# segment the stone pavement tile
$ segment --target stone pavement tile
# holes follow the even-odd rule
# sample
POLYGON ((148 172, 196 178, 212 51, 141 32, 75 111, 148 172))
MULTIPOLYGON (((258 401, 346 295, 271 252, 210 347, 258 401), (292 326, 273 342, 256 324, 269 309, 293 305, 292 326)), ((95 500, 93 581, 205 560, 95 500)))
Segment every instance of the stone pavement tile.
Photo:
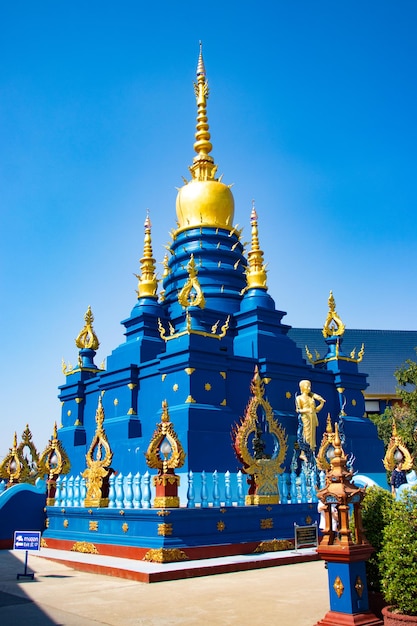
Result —
POLYGON ((19 605, 0 607, 0 626, 28 625, 33 626, 100 626, 230 626, 239 625, 262 626, 266 623, 296 626, 312 626, 329 610, 327 572, 322 561, 157 583, 149 585, 123 579, 75 571, 61 564, 29 556, 29 567, 36 571, 34 580, 16 581, 16 573, 21 570, 21 564, 12 553, 0 553, 0 591, 31 601, 19 605))

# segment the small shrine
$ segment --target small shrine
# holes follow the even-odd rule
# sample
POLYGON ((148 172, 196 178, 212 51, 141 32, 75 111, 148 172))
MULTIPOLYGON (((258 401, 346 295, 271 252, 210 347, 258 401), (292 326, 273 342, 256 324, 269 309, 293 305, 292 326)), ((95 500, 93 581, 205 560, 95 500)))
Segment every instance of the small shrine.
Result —
POLYGON ((353 472, 347 468, 347 459, 342 448, 337 422, 333 431, 329 422, 326 431, 327 437, 324 437, 319 455, 322 464, 329 463, 326 475, 325 486, 317 492, 318 500, 324 505, 324 521, 323 536, 318 549, 319 556, 327 562, 330 602, 330 610, 315 626, 338 626, 345 624, 368 626, 382 626, 382 622, 369 610, 368 593, 366 579, 366 561, 374 550, 364 535, 362 523, 361 505, 366 489, 357 487, 353 481, 353 472), (349 514, 351 508, 356 536, 352 537, 349 514), (334 525, 334 513, 338 522, 334 525))

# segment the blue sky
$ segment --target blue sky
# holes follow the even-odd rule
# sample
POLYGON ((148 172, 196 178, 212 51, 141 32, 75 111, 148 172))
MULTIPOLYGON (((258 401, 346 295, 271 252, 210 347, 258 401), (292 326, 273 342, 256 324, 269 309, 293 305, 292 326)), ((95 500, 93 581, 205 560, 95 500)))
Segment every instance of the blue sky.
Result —
POLYGON ((417 304, 416 275, 416 112, 417 4, 414 0, 339 0, 233 1, 200 5, 194 2, 80 1, 3 2, 0 8, 0 264, 2 351, 0 362, 1 410, 0 457, 7 453, 15 429, 19 437, 28 421, 37 447, 42 450, 60 413, 56 387, 64 382, 60 359, 76 362, 75 338, 82 327, 86 306, 91 305, 101 346, 96 359, 99 364, 124 338, 119 322, 128 316, 135 302, 136 277, 143 248, 143 224, 148 207, 153 224, 152 239, 156 258, 161 262, 169 230, 175 226, 175 196, 192 160, 196 113, 193 86, 200 38, 203 42, 205 63, 211 92, 208 107, 213 154, 226 183, 234 183, 235 219, 249 239, 251 201, 255 199, 259 220, 260 240, 269 269, 268 288, 289 325, 319 327, 325 322, 329 290, 333 289, 339 314, 348 328, 415 329, 417 304))

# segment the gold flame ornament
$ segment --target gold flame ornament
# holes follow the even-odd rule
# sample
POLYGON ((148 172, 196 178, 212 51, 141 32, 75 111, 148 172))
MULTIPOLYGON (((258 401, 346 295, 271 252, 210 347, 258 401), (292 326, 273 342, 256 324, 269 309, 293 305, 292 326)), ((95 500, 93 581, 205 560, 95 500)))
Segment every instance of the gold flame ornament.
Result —
POLYGON ((202 309, 205 307, 205 299, 199 282, 197 276, 198 271, 195 262, 193 253, 191 255, 190 260, 187 266, 188 278, 178 296, 178 302, 185 308, 192 306, 198 307, 202 309))
POLYGON ((328 302, 329 309, 325 323, 323 328, 322 333, 325 338, 333 336, 342 336, 345 331, 345 326, 336 311, 336 305, 334 297, 332 291, 330 291, 328 302))
POLYGON ((165 399, 162 404, 162 413, 161 420, 156 429, 145 454, 147 464, 151 468, 158 469, 158 475, 154 477, 153 481, 156 488, 156 496, 154 500, 154 507, 168 507, 172 508, 180 506, 178 494, 178 487, 180 483, 180 477, 176 475, 174 470, 184 465, 186 455, 170 420, 167 403, 165 399))
POLYGON ((246 505, 271 504, 279 503, 279 494, 277 480, 277 475, 284 471, 283 464, 287 449, 287 437, 283 428, 274 419, 272 407, 264 395, 264 387, 257 365, 251 384, 251 390, 252 394, 240 424, 236 425, 232 434, 235 453, 244 466, 243 471, 252 477, 249 493, 245 498, 246 505), (264 445, 258 417, 262 412, 264 414, 269 435, 275 440, 277 449, 274 454, 270 456, 264 453, 264 445))
POLYGON ((61 442, 58 438, 56 421, 55 421, 51 439, 39 458, 39 472, 47 476, 47 506, 53 506, 55 502, 56 484, 58 476, 68 474, 71 466, 68 456, 61 442))
POLYGON ((334 444, 335 434, 332 429, 332 425, 331 420, 330 413, 328 413, 327 421, 326 425, 326 429, 323 435, 321 443, 316 459, 317 467, 321 470, 328 471, 331 467, 331 459, 334 453, 334 444))
POLYGON ((34 484, 40 475, 39 468, 39 454, 35 445, 32 439, 32 434, 27 423, 22 435, 22 439, 17 448, 17 454, 22 463, 22 469, 19 483, 20 482, 34 484))
POLYGON ((395 419, 393 416, 392 433, 390 440, 383 462, 385 469, 392 472, 400 460, 401 460, 403 464, 402 468, 405 472, 413 468, 413 459, 402 438, 398 433, 395 419))
POLYGON ((87 493, 84 502, 85 507, 107 507, 109 502, 108 498, 109 490, 109 478, 112 471, 110 467, 113 455, 103 425, 105 416, 102 404, 102 398, 100 394, 98 401, 98 406, 96 412, 96 420, 97 428, 89 449, 86 455, 87 468, 82 475, 86 480, 87 493))
POLYGON ((8 488, 15 484, 20 483, 22 472, 24 468, 24 460, 19 457, 17 446, 17 434, 15 431, 12 446, 9 450, 9 452, 0 464, 0 477, 8 480, 6 488, 8 488))

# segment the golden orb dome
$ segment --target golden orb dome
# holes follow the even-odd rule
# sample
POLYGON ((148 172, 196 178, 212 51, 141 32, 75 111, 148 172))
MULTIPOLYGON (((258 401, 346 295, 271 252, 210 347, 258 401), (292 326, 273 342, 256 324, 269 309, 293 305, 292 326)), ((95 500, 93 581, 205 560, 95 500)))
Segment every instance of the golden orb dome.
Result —
POLYGON ((234 198, 229 186, 217 180, 192 180, 187 184, 179 189, 176 201, 176 211, 178 223, 180 229, 188 228, 198 226, 209 226, 222 227, 231 229, 233 224, 234 214, 234 198))

